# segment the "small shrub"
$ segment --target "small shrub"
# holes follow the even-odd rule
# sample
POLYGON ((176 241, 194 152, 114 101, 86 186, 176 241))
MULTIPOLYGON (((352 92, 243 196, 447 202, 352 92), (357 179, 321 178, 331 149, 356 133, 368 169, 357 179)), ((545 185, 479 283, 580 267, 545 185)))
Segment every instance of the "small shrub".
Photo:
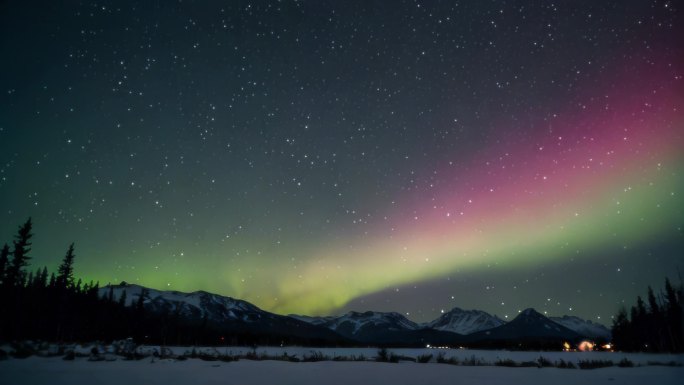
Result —
POLYGON ((223 354, 225 355, 219 355, 217 359, 223 362, 230 362, 237 361, 238 359, 238 357, 227 354, 223 354))
POLYGON ((142 354, 135 352, 131 353, 125 353, 127 354, 123 355, 123 359, 127 361, 136 360, 140 360, 144 358, 145 356, 142 354))
POLYGON ((482 366, 486 364, 482 358, 478 358, 474 355, 471 356, 471 357, 464 360, 462 364, 464 366, 482 366))
MULTIPOLYGON (((349 362, 362 362, 367 360, 365 356, 362 353, 361 355, 339 356, 335 356, 332 361, 349 362)), ((326 356, 328 359, 330 358, 326 356)))
POLYGON ((432 359, 433 355, 431 354, 426 354, 424 355, 420 355, 416 358, 416 362, 421 363, 427 363, 432 359))
POLYGON ((606 367, 610 367, 614 366, 614 365, 613 361, 607 360, 580 360, 578 363, 579 368, 582 369, 593 369, 606 367))
POLYGON ((14 358, 22 359, 27 358, 35 354, 35 351, 30 347, 24 344, 20 344, 14 347, 14 351, 11 353, 14 358))
POLYGON ((570 361, 565 361, 562 359, 561 359, 556 363, 556 367, 558 368, 567 369, 576 369, 575 365, 570 361))
POLYGON ((75 358, 75 354, 73 350, 69 350, 63 357, 63 360, 69 361, 73 361, 75 358))
POLYGON ((258 360, 260 359, 258 354, 254 351, 253 351, 246 353, 244 356, 245 359, 252 360, 258 360))
POLYGON ((511 359, 505 359, 503 360, 499 360, 495 362, 495 366, 512 367, 517 367, 518 365, 516 362, 511 359))
POLYGON ((217 361, 218 359, 218 358, 212 355, 202 353, 198 355, 198 358, 204 361, 217 361))
POLYGON ((624 358, 618 362, 617 366, 622 367, 634 367, 634 363, 630 360, 625 357, 626 358, 624 358))
POLYGON ((649 361, 648 360, 647 365, 652 366, 662 366, 679 367, 683 366, 683 364, 679 362, 673 361, 666 362, 654 361, 649 361))
POLYGON ((325 356, 321 351, 317 352, 311 351, 311 354, 307 356, 304 356, 302 360, 304 362, 317 362, 322 361, 329 360, 329 357, 325 356))
POLYGON ((519 367, 539 367, 539 363, 536 361, 523 361, 518 364, 519 367))
POLYGON ((100 356, 100 352, 97 346, 93 346, 90 350, 90 357, 89 355, 88 361, 104 361, 104 358, 101 354, 100 356))
POLYGON ((457 365, 459 364, 458 358, 455 357, 445 358, 445 354, 442 352, 440 352, 437 357, 436 360, 437 363, 457 365))
POLYGON ((553 365, 553 363, 548 359, 542 356, 540 356, 537 361, 539 367, 552 367, 553 365))
POLYGON ((288 353, 286 352, 284 352, 280 359, 280 360, 290 362, 298 362, 302 361, 296 356, 298 355, 288 355, 288 353))
POLYGON ((383 362, 388 362, 389 358, 389 354, 386 348, 382 348, 378 350, 377 354, 376 361, 383 362))
POLYGON ((175 356, 175 355, 171 349, 167 347, 162 347, 160 350, 160 358, 174 358, 175 356))

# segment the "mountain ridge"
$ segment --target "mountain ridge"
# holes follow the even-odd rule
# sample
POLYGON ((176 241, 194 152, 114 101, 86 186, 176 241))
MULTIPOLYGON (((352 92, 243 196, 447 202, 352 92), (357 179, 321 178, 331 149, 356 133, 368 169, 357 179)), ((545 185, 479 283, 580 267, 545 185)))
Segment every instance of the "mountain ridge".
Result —
POLYGON ((321 317, 297 315, 280 315, 266 311, 246 301, 201 290, 188 293, 172 290, 158 290, 124 282, 118 285, 108 285, 100 289, 100 296, 112 295, 114 301, 119 300, 122 294, 126 293, 126 306, 134 306, 144 290, 143 307, 154 312, 180 315, 195 320, 207 320, 230 331, 247 331, 251 333, 271 333, 320 338, 332 341, 336 339, 366 343, 397 345, 404 343, 412 345, 429 344, 460 344, 464 342, 525 339, 533 338, 555 340, 563 339, 574 340, 584 337, 605 339, 608 329, 599 324, 572 316, 548 318, 531 308, 526 309, 510 322, 505 322, 496 316, 480 310, 466 310, 456 307, 430 322, 417 323, 396 312, 350 311, 342 315, 321 317))

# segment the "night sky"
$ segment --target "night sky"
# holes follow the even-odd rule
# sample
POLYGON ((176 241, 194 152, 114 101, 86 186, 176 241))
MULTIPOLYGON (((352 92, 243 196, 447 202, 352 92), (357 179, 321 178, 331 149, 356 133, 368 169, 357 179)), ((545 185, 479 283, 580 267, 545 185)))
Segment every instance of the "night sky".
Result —
POLYGON ((630 306, 649 284, 660 289, 666 276, 678 283, 684 249, 684 30, 677 2, 671 1, 158 1, 16 1, 0 3, 0 241, 11 241, 19 225, 32 216, 35 234, 30 270, 46 265, 54 270, 72 241, 76 243, 76 275, 105 284, 125 281, 160 289, 191 291, 200 289, 247 300, 273 312, 325 315, 354 310, 398 311, 415 321, 429 320, 456 306, 481 309, 509 319, 528 306, 551 315, 575 315, 607 324, 622 303, 630 306))

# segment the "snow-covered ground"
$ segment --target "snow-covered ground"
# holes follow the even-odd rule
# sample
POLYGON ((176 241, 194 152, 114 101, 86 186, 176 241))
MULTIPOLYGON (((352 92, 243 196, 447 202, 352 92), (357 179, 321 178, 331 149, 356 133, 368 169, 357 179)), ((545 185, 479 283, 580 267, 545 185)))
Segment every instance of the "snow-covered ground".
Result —
MULTIPOLYGON (((433 355, 429 361, 434 363, 440 355, 446 360, 455 359, 459 363, 466 361, 476 361, 483 365, 494 365, 499 361, 512 360, 518 363, 536 361, 541 357, 553 363, 561 360, 577 364, 581 361, 611 361, 616 364, 626 358, 636 366, 661 365, 674 363, 678 366, 684 366, 684 354, 629 353, 598 351, 587 352, 573 351, 519 351, 463 349, 444 349, 434 348, 387 348, 387 353, 405 357, 416 358, 420 356, 433 355)), ((193 354, 220 358, 221 356, 242 357, 252 354, 266 359, 287 356, 302 360, 308 357, 317 356, 325 360, 346 360, 374 361, 380 351, 377 347, 357 348, 344 348, 330 347, 326 348, 291 346, 280 347, 268 346, 247 347, 243 346, 170 346, 150 345, 137 345, 135 352, 146 357, 159 356, 163 349, 164 355, 189 357, 193 354)), ((108 357, 112 360, 122 360, 121 356, 116 355, 116 350, 126 345, 126 341, 119 341, 112 345, 76 344, 57 345, 26 342, 40 356, 55 356, 60 351, 72 351, 83 357, 90 355, 95 345, 101 355, 108 357)), ((9 345, 0 345, 0 350, 13 354, 14 348, 9 345)))
POLYGON ((472 384, 595 384, 678 384, 684 375, 684 367, 645 366, 630 368, 615 367, 589 370, 579 370, 548 368, 511 368, 487 366, 460 366, 431 363, 425 364, 402 362, 397 364, 369 362, 336 362, 294 363, 278 361, 256 361, 242 360, 235 362, 205 361, 197 359, 178 361, 146 358, 139 361, 89 362, 84 357, 71 361, 65 361, 58 357, 49 358, 31 357, 26 359, 13 359, 0 361, 0 383, 18 385, 49 384, 53 385, 90 383, 99 385, 142 384, 152 385, 159 384, 245 384, 294 384, 298 385, 319 384, 381 384, 404 385, 453 383, 472 384))
MULTIPOLYGON (((444 354, 444 359, 457 358, 460 362, 474 358, 486 364, 493 364, 500 360, 512 359, 517 362, 534 361, 541 356, 553 362, 561 360, 577 363, 581 360, 607 360, 612 361, 616 364, 625 357, 637 365, 644 365, 655 362, 664 363, 675 362, 684 365, 684 355, 680 354, 625 353, 617 352, 596 352, 528 351, 485 350, 457 349, 438 349, 432 348, 416 349, 388 348, 387 351, 401 356, 414 357, 431 354, 433 355, 432 363, 439 354, 444 354)), ((377 356, 378 348, 326 348, 290 347, 258 347, 254 349, 247 347, 168 347, 175 355, 189 354, 194 348, 197 353, 206 353, 212 355, 244 355, 255 351, 257 355, 281 356, 286 353, 290 356, 296 355, 299 359, 319 353, 332 359, 336 357, 357 357, 362 356, 371 361, 377 356)), ((160 346, 139 347, 145 354, 158 349, 160 346)))

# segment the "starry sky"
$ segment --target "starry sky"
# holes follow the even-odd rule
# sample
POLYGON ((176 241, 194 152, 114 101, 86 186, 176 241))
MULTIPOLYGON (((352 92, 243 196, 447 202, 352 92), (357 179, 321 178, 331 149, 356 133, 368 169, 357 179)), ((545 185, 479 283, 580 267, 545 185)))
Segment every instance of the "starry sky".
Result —
POLYGON ((671 1, 260 1, 155 1, 7 1, 0 3, 0 240, 10 242, 18 225, 33 217, 35 235, 30 268, 56 268, 72 240, 76 245, 76 275, 105 284, 126 281, 160 289, 204 290, 241 298, 273 312, 324 315, 354 310, 398 311, 415 321, 427 321, 454 307, 476 308, 510 319, 527 306, 552 315, 575 315, 607 324, 622 303, 629 305, 651 285, 660 289, 666 276, 679 283, 684 247, 684 175, 684 32, 678 3, 671 1))

